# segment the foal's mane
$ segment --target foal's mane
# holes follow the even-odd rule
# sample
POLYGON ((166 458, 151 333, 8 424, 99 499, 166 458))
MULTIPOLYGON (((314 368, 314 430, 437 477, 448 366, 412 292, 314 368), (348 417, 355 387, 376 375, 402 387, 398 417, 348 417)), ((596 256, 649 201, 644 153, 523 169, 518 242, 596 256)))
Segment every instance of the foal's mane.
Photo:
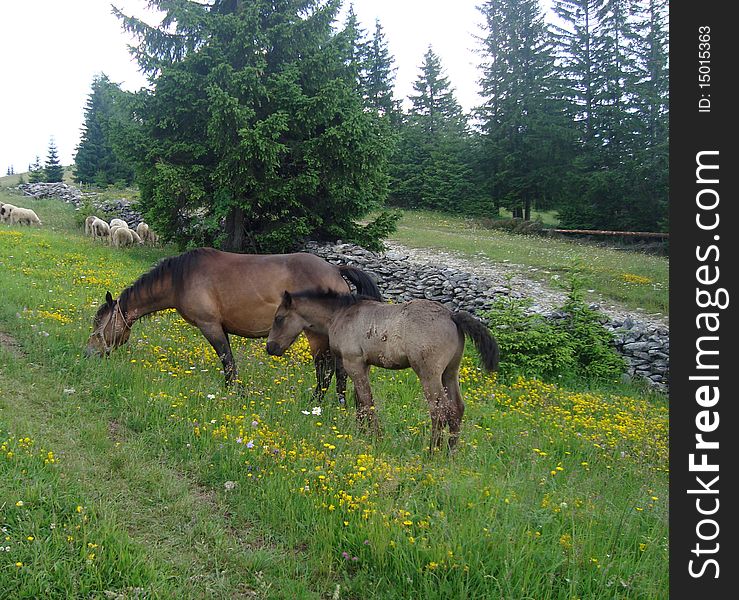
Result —
MULTIPOLYGON (((163 280, 169 279, 177 295, 181 292, 184 284, 191 272, 204 257, 211 256, 215 251, 211 248, 198 248, 179 255, 162 259, 150 270, 142 275, 133 283, 122 291, 117 301, 123 314, 127 313, 128 306, 131 301, 151 293, 155 285, 163 280)), ((99 307, 94 320, 99 321, 108 309, 108 304, 104 303, 99 307)))
POLYGON ((299 298, 312 299, 334 303, 340 307, 351 306, 365 300, 376 302, 380 301, 372 296, 350 293, 342 293, 331 290, 306 290, 291 294, 295 298, 299 298))

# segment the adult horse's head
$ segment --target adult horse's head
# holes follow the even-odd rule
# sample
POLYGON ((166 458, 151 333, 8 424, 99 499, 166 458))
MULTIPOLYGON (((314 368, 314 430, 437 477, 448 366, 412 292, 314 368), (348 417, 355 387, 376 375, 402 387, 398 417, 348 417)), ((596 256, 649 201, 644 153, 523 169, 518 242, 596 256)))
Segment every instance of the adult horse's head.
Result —
POLYGON ((130 335, 131 328, 126 320, 118 300, 114 300, 111 294, 107 291, 104 305, 100 306, 93 320, 93 331, 88 340, 86 351, 86 356, 107 356, 114 349, 127 342, 130 335))

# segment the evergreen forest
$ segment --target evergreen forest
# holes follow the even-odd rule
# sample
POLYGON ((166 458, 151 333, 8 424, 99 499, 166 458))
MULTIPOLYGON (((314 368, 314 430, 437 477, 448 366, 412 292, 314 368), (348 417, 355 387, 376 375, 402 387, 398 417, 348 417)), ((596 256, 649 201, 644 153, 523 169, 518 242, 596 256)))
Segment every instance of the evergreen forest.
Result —
POLYGON ((146 217, 166 239, 181 246, 212 245, 233 251, 276 252, 293 250, 305 239, 352 241, 374 249, 394 229, 399 209, 428 209, 497 220, 504 212, 522 220, 532 219, 532 211, 556 211, 562 228, 663 231, 668 229, 668 8, 666 0, 554 0, 545 7, 539 0, 489 0, 479 3, 479 35, 472 41, 478 49, 481 105, 464 112, 455 95, 454 73, 447 72, 443 58, 430 45, 420 62, 412 93, 404 99, 395 94, 395 60, 381 22, 365 30, 352 7, 339 0, 291 0, 277 3, 264 0, 153 0, 164 18, 156 27, 115 9, 123 27, 138 39, 131 52, 151 84, 138 92, 126 92, 102 74, 95 78, 85 109, 85 122, 75 160, 75 180, 95 185, 138 184, 146 217))

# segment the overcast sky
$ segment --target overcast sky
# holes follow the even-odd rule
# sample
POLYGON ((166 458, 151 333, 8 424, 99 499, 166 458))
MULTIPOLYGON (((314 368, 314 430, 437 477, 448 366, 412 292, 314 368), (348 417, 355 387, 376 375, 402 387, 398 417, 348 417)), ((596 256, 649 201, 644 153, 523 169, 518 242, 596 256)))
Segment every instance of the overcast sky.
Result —
MULTIPOLYGON (((54 138, 62 164, 72 164, 84 117, 83 111, 93 77, 102 71, 127 90, 137 90, 146 83, 128 52, 127 45, 133 41, 122 29, 119 22, 111 13, 111 4, 106 0, 0 0, 0 56, 3 83, 0 95, 0 177, 12 164, 16 173, 26 171, 37 155, 45 162, 50 138, 54 138)), ((372 34, 376 17, 380 19, 396 66, 396 97, 404 98, 410 93, 426 50, 430 44, 440 57, 463 108, 467 111, 480 102, 477 94, 479 74, 474 35, 480 33, 481 16, 476 8, 480 0, 354 0, 355 10, 363 28, 372 34)), ((112 2, 128 14, 146 16, 146 0, 120 0, 112 2)))

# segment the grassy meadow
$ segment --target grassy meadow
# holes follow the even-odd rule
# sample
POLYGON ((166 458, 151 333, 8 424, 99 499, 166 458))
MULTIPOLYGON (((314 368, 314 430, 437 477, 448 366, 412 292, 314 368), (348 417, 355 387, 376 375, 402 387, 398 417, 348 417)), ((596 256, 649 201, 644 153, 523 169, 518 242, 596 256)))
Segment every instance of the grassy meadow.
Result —
MULTIPOLYGON (((263 340, 232 339, 242 387, 224 389, 220 361, 200 333, 169 310, 135 324, 129 343, 105 360, 82 357, 93 314, 108 289, 115 295, 174 249, 169 248, 116 250, 83 237, 77 212, 57 201, 21 199, 0 191, 0 200, 35 208, 45 225, 40 229, 0 226, 0 588, 10 598, 67 598, 484 599, 519 600, 627 598, 651 600, 668 597, 668 415, 666 399, 630 388, 600 389, 584 382, 575 389, 533 379, 501 379, 481 373, 472 350, 465 357, 461 386, 467 407, 457 453, 427 453, 431 422, 415 374, 374 369, 372 378, 383 434, 377 439, 355 426, 353 405, 339 406, 332 390, 321 408, 312 405, 313 368, 304 339, 280 359, 267 356, 263 340)), ((532 256, 548 252, 552 240, 528 240, 532 256)), ((451 226, 439 244, 472 235, 451 226)), ((410 240, 414 223, 405 219, 401 232, 410 240)), ((637 261, 621 268, 641 275, 637 261)))
MULTIPOLYGON (((427 211, 405 211, 392 238, 409 247, 438 249, 452 252, 468 258, 476 258, 492 262, 504 262, 524 266, 526 275, 555 286, 566 285, 575 276, 585 289, 589 289, 593 300, 618 302, 633 310, 642 309, 650 313, 668 314, 669 308, 668 261, 665 257, 607 247, 597 247, 591 243, 568 239, 516 234, 480 226, 474 219, 427 211)), ((545 224, 553 225, 553 216, 550 212, 534 216, 542 219, 545 224)))

